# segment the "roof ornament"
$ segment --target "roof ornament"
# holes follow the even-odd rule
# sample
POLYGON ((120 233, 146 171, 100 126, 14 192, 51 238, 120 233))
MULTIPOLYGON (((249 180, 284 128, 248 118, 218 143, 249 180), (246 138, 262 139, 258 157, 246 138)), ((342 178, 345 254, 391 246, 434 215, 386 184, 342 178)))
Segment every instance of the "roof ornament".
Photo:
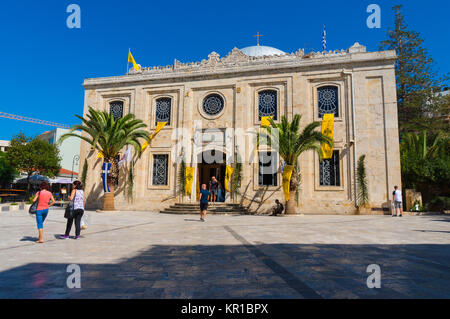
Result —
POLYGON ((259 32, 259 30, 256 35, 254 35, 252 36, 257 38, 257 46, 259 46, 259 38, 263 36, 264 35, 260 35, 259 32))

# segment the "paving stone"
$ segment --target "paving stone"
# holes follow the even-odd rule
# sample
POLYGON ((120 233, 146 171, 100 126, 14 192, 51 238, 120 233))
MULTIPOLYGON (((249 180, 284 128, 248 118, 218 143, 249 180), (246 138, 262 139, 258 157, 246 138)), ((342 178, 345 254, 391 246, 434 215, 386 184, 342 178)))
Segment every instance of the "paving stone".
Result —
POLYGON ((137 212, 88 213, 90 221, 80 240, 61 240, 57 237, 66 228, 62 209, 52 209, 44 225, 45 244, 33 243, 37 235, 35 221, 24 211, 2 213, 0 220, 0 298, 405 298, 450 298, 450 216, 410 216, 394 219, 389 216, 298 216, 286 218, 262 216, 207 216, 207 223, 191 223, 188 216, 137 212), (365 283, 369 274, 366 270, 369 264, 378 264, 381 268, 381 289, 369 289, 365 283), (67 267, 72 263, 81 267, 81 289, 69 289, 66 284, 68 276, 67 267))

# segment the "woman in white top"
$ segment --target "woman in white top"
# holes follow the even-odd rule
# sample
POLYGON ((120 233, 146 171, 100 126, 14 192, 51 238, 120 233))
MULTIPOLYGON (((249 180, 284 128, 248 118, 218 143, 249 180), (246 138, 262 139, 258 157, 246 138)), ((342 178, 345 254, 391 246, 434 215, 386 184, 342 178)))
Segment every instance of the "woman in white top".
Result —
POLYGON ((74 181, 73 184, 73 189, 70 196, 69 195, 69 200, 73 201, 74 209, 74 213, 72 218, 67 218, 67 223, 65 235, 60 236, 63 240, 69 238, 69 234, 71 230, 74 219, 75 221, 75 239, 80 239, 81 224, 81 220, 84 213, 84 205, 85 201, 83 189, 81 181, 74 181))

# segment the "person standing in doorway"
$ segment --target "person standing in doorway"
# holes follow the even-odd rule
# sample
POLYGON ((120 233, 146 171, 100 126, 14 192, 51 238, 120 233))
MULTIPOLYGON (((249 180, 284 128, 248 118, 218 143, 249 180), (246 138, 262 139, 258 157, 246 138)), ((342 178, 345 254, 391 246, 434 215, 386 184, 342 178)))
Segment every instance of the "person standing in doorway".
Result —
POLYGON ((402 203, 402 194, 401 190, 398 189, 398 186, 394 186, 393 199, 394 205, 394 209, 392 217, 393 217, 397 216, 397 210, 398 208, 400 213, 398 216, 401 217, 402 217, 403 212, 402 203))
POLYGON ((207 190, 206 185, 207 184, 202 184, 201 190, 200 193, 201 194, 200 199, 200 220, 203 222, 205 222, 206 214, 207 214, 208 202, 208 197, 210 196, 210 192, 207 190))
POLYGON ((216 202, 217 198, 218 186, 218 182, 214 175, 212 176, 209 187, 209 191, 211 195, 210 197, 210 201, 214 203, 216 202))
POLYGON ((84 204, 85 200, 84 195, 82 184, 80 181, 73 181, 73 189, 70 196, 69 195, 69 200, 73 201, 73 209, 74 207, 73 217, 67 219, 67 222, 65 235, 60 236, 61 239, 65 239, 69 238, 69 236, 72 226, 72 225, 75 220, 75 239, 79 239, 81 230, 81 220, 84 213, 84 204))
POLYGON ((36 219, 39 236, 37 243, 43 243, 43 224, 48 214, 49 208, 55 204, 55 200, 52 194, 49 190, 50 186, 49 183, 44 181, 40 185, 40 190, 33 199, 33 202, 39 201, 36 212, 36 219))

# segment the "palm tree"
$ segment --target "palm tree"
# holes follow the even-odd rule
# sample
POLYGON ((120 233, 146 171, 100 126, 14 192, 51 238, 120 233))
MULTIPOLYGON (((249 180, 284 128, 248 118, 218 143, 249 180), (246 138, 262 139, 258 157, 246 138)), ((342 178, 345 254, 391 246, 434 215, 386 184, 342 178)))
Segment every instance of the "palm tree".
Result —
POLYGON ((419 182, 424 180, 424 163, 435 161, 448 156, 450 148, 450 141, 448 134, 440 133, 435 135, 430 138, 427 137, 427 131, 423 131, 419 134, 413 133, 407 133, 403 134, 400 146, 400 155, 401 161, 402 179, 406 187, 417 187, 419 182), (427 143, 430 139, 432 143, 427 143))
POLYGON ((286 214, 295 214, 295 193, 298 183, 299 173, 297 163, 298 158, 303 152, 311 150, 316 152, 322 160, 321 144, 325 143, 332 147, 333 140, 315 129, 321 126, 321 122, 313 122, 309 124, 301 131, 300 126, 301 115, 296 114, 290 123, 284 115, 279 124, 270 119, 271 126, 267 127, 267 133, 262 133, 258 134, 258 146, 262 140, 266 145, 271 146, 274 150, 278 151, 279 155, 287 165, 291 165, 294 167, 290 183, 290 200, 286 202, 286 214))
POLYGON ((119 153, 125 146, 129 145, 133 146, 136 159, 140 157, 142 153, 140 139, 148 141, 150 137, 149 132, 144 129, 148 126, 140 120, 135 118, 134 114, 128 114, 122 118, 115 119, 113 114, 105 111, 97 111, 90 107, 85 119, 77 115, 75 116, 82 120, 82 124, 73 126, 69 132, 60 136, 59 143, 70 137, 77 137, 89 143, 93 149, 97 150, 103 157, 104 162, 111 163, 111 172, 109 176, 108 183, 111 192, 104 195, 103 210, 114 210, 114 187, 118 179, 119 171, 118 159, 117 158, 119 153), (73 132, 80 129, 84 134, 79 135, 73 132))

